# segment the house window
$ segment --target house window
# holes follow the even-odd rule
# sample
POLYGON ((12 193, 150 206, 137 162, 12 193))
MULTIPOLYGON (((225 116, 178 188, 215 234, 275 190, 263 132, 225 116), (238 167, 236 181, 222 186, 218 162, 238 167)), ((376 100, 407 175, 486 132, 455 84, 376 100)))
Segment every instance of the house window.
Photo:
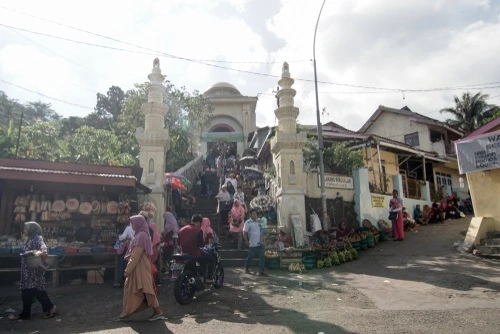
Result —
POLYGON ((431 143, 433 143, 441 141, 444 137, 442 133, 438 131, 432 130, 430 130, 430 139, 431 143))
POLYGON ((290 173, 291 175, 295 175, 295 169, 294 162, 292 159, 290 162, 290 173))
POLYGON ((443 173, 439 172, 436 172, 436 183, 440 186, 448 186, 452 187, 452 178, 450 174, 443 173))
POLYGON ((418 132, 415 132, 404 136, 405 143, 408 145, 413 146, 419 146, 419 139, 418 132))

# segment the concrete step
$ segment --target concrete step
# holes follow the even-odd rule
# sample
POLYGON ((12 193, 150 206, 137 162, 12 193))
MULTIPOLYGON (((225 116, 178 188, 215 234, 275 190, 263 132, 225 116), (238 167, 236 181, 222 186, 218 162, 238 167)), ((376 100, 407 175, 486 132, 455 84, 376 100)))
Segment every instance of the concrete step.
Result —
POLYGON ((480 244, 483 246, 500 246, 500 238, 491 238, 487 239, 481 239, 480 244))
POLYGON ((492 256, 499 257, 500 259, 500 245, 497 245, 493 246, 476 246, 476 249, 480 251, 479 255, 484 256, 492 256))
POLYGON ((486 235, 486 239, 491 239, 500 238, 500 231, 493 231, 491 232, 487 232, 486 235))

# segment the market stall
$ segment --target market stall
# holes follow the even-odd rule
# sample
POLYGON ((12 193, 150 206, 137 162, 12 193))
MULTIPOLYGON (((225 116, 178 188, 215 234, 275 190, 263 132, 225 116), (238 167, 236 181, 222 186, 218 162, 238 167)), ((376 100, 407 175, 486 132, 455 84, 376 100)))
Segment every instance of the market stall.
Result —
POLYGON ((44 238, 51 255, 56 255, 60 257, 59 265, 51 269, 56 272, 53 282, 58 283, 58 272, 66 270, 83 270, 97 268, 114 268, 115 253, 113 246, 118 234, 122 232, 128 223, 130 215, 138 212, 139 202, 144 201, 149 189, 138 183, 142 171, 123 167, 96 166, 9 159, 0 159, 0 184, 1 188, 0 207, 0 256, 9 256, 11 262, 15 262, 23 243, 21 237, 24 221, 36 221, 42 227, 44 238))

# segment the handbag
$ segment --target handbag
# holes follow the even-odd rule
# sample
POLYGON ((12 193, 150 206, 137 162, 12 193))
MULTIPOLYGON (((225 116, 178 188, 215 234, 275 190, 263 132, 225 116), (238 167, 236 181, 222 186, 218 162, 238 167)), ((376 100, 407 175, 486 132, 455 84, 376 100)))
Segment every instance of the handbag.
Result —
POLYGON ((388 219, 392 221, 397 219, 398 213, 396 212, 390 212, 388 219))
POLYGON ((121 255, 122 254, 123 254, 127 247, 127 243, 126 241, 122 241, 118 240, 118 242, 117 240, 114 246, 113 246, 117 253, 121 255))

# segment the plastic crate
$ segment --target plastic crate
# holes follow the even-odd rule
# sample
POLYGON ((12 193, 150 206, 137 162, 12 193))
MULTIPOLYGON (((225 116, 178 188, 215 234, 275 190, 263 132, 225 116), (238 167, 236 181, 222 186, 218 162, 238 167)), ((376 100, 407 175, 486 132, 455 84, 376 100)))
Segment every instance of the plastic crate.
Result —
POLYGON ((21 246, 15 246, 13 247, 12 248, 12 254, 21 254, 23 251, 23 247, 21 246))
POLYGON ((266 267, 271 270, 274 270, 279 269, 279 258, 270 258, 272 259, 266 258, 266 267))
POLYGON ((106 251, 106 247, 102 246, 96 246, 92 248, 92 253, 105 253, 106 251))
POLYGON ((48 250, 48 254, 51 255, 61 255, 65 253, 64 248, 62 247, 50 247, 48 250))
POLYGON ((12 248, 10 247, 0 247, 0 254, 2 255, 11 254, 12 252, 12 248))
POLYGON ((67 247, 64 250, 66 255, 67 254, 74 254, 78 252, 78 249, 73 247, 67 247))

